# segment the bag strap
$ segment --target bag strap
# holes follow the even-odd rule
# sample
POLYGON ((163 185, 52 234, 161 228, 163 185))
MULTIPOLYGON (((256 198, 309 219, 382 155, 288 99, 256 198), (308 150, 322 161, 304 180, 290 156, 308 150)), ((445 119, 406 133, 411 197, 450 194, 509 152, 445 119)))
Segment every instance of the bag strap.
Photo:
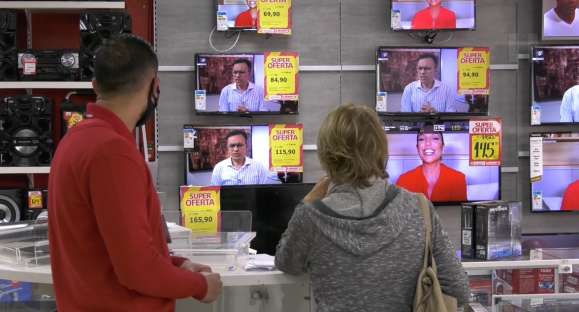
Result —
POLYGON ((430 266, 436 274, 436 266, 432 251, 432 221, 430 205, 426 197, 422 194, 417 194, 419 201, 419 203, 424 220, 426 238, 425 236, 425 246, 423 266, 423 270, 430 266))

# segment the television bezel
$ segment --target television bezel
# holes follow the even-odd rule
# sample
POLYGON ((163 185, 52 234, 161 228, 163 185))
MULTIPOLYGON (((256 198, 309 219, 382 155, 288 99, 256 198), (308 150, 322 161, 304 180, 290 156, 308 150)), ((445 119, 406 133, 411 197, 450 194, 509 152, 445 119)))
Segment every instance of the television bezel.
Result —
MULTIPOLYGON (((540 214, 548 213, 546 214, 553 213, 557 214, 561 213, 570 214, 576 213, 575 214, 579 213, 579 210, 533 210, 532 203, 533 197, 533 183, 530 176, 531 163, 529 160, 529 198, 530 202, 529 207, 530 212, 540 214)), ((529 143, 532 137, 539 137, 539 136, 543 137, 547 134, 560 134, 579 133, 579 131, 573 132, 575 131, 543 131, 539 132, 533 132, 529 133, 529 143)))
MULTIPOLYGON (((547 126, 560 125, 575 125, 579 124, 579 122, 549 122, 537 124, 532 124, 532 106, 536 103, 535 98, 535 74, 534 76, 535 68, 535 64, 533 60, 534 54, 535 49, 539 48, 562 47, 576 47, 579 51, 579 43, 574 44, 548 44, 534 45, 530 47, 530 54, 529 58, 530 64, 530 69, 531 99, 529 109, 530 107, 529 124, 533 127, 547 126)), ((555 132, 548 132, 551 133, 557 133, 555 132)))
MULTIPOLYGON (((285 116, 298 115, 300 106, 300 100, 298 99, 296 104, 297 108, 295 112, 286 113, 282 113, 278 111, 250 111, 246 113, 235 112, 205 111, 200 111, 196 109, 195 104, 195 99, 193 95, 193 111, 194 111, 196 115, 221 116, 228 116, 247 117, 263 115, 274 116, 285 116)), ((217 56, 242 55, 265 55, 268 51, 261 52, 233 52, 219 53, 215 52, 201 53, 195 53, 194 58, 195 81, 193 93, 194 94, 197 89, 198 91, 199 83, 199 78, 198 61, 199 57, 204 56, 209 56, 213 55, 217 56)), ((301 93, 298 87, 298 97, 301 93)), ((298 69, 298 80, 300 75, 298 69)), ((253 64, 253 65, 255 69, 255 64, 253 64)))
MULTIPOLYGON (((398 32, 410 32, 414 33, 427 32, 437 32, 441 31, 445 32, 456 31, 473 31, 477 30, 477 0, 473 0, 474 12, 474 24, 472 28, 452 28, 430 29, 402 29, 404 28, 396 29, 392 28, 392 13, 394 1, 390 0, 389 12, 388 16, 389 26, 388 26, 391 31, 398 32)), ((443 2, 446 0, 442 0, 443 2)))
MULTIPOLYGON (((446 112, 440 113, 429 113, 407 112, 375 112, 380 116, 388 117, 405 118, 419 117, 424 118, 460 117, 465 118, 471 116, 489 116, 490 104, 491 104, 490 100, 492 88, 489 83, 489 90, 487 110, 487 113, 479 112, 481 113, 460 112, 450 113, 446 112)), ((422 50, 445 49, 474 48, 489 48, 491 47, 469 46, 377 46, 375 54, 375 73, 374 82, 375 90, 374 94, 376 98, 380 88, 380 63, 379 58, 381 49, 411 49, 422 50)), ((492 75, 490 69, 490 63, 489 65, 489 80, 492 84, 492 75)), ((376 101, 375 99, 373 107, 376 111, 376 101)))

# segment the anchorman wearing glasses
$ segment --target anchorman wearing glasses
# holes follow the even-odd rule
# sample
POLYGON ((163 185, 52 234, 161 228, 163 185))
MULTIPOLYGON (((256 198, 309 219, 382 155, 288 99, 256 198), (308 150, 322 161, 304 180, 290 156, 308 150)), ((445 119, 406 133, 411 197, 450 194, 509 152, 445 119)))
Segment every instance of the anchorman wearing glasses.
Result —
POLYGON ((269 171, 260 163, 246 156, 247 152, 247 134, 241 130, 233 130, 227 134, 226 139, 228 153, 229 157, 215 165, 211 179, 211 185, 234 185, 263 184, 275 183, 278 182, 269 178, 269 171))
POLYGON ((231 83, 223 88, 220 94, 219 103, 219 112, 236 112, 245 113, 262 111, 266 111, 264 100, 264 89, 250 81, 252 67, 252 63, 246 59, 238 59, 234 61, 232 71, 232 83, 231 83))

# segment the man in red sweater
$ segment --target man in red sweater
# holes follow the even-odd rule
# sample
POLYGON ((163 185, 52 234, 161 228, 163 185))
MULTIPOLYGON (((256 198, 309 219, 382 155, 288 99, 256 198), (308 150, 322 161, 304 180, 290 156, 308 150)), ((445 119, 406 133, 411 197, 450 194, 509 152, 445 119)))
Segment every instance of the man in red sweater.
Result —
POLYGON ((88 106, 87 119, 69 131, 61 141, 53 159, 49 181, 49 236, 53 282, 59 311, 174 311, 176 298, 193 297, 204 302, 211 302, 218 297, 222 286, 219 274, 212 273, 208 266, 193 263, 185 259, 169 255, 158 197, 144 157, 139 153, 132 132, 154 113, 159 94, 158 63, 155 53, 147 43, 134 36, 124 35, 107 41, 96 54, 93 85, 98 101, 88 106))

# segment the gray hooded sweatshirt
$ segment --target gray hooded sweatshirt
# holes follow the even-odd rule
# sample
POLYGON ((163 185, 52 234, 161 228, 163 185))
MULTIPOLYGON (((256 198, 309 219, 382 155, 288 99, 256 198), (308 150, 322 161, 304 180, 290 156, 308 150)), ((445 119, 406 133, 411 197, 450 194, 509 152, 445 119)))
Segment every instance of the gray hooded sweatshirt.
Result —
MULTIPOLYGON (((309 273, 315 300, 319 311, 382 311, 411 312, 417 278, 423 264, 425 237, 424 220, 416 195, 379 179, 373 181, 370 187, 359 189, 346 185, 330 185, 327 196, 315 206, 299 203, 277 247, 275 262, 278 269, 293 275, 309 273)), ((433 220, 433 250, 438 269, 438 277, 444 292, 457 298, 460 306, 468 301, 469 294, 467 277, 455 254, 455 250, 441 224, 437 213, 432 208, 433 220)))

